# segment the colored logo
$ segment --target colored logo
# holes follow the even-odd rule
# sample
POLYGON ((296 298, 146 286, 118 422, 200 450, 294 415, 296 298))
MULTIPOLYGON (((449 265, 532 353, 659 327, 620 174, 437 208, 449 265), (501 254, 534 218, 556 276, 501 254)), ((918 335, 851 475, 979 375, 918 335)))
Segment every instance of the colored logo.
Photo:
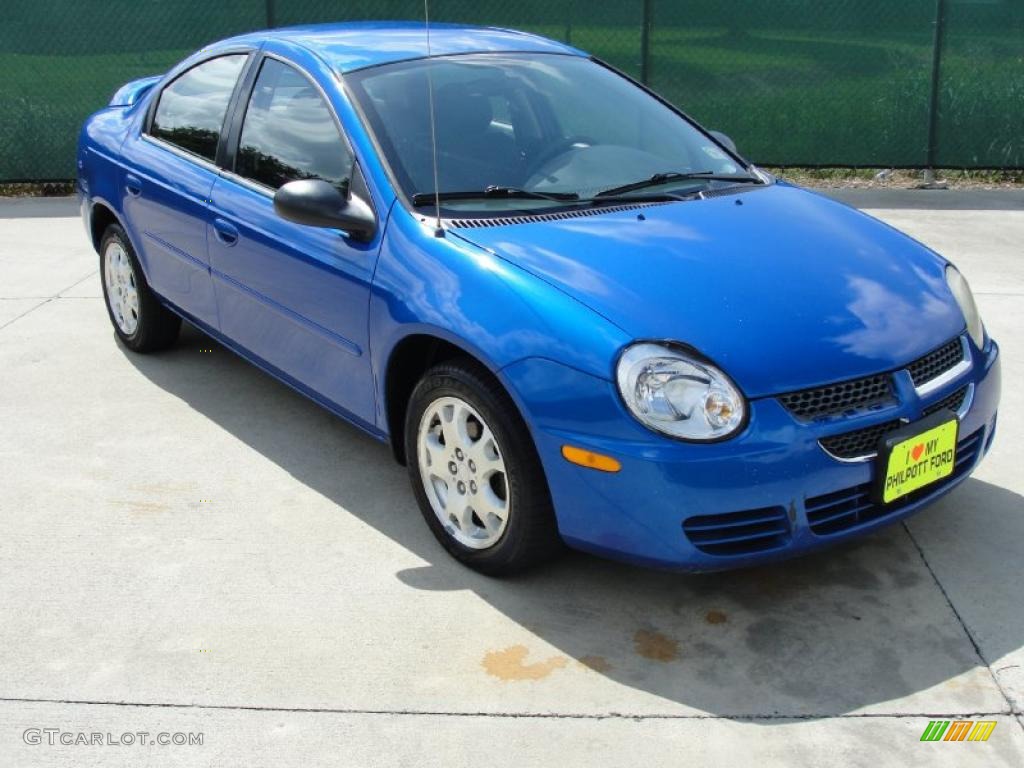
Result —
POLYGON ((919 741, 987 741, 996 726, 996 721, 984 721, 957 720, 953 721, 930 721, 921 736, 919 741))

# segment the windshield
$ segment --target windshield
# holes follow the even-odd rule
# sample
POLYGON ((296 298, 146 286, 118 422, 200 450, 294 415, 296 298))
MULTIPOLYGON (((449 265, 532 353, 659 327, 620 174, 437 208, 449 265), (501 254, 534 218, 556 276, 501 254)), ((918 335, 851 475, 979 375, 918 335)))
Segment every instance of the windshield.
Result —
POLYGON ((431 143, 427 70, 429 66, 434 96, 438 158, 438 190, 450 197, 442 202, 442 209, 456 214, 548 209, 569 204, 557 196, 587 198, 665 174, 644 187, 642 194, 705 188, 715 180, 684 177, 688 173, 718 176, 746 175, 746 169, 684 118, 618 74, 584 57, 555 54, 474 54, 405 62, 368 68, 344 77, 367 119, 393 173, 407 198, 422 204, 435 189, 431 143))

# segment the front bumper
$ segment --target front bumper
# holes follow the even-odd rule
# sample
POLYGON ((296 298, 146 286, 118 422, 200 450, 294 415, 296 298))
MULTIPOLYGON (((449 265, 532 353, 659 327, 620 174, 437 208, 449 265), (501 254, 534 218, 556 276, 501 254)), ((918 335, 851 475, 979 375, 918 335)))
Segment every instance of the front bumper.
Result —
POLYGON ((904 397, 896 407, 845 421, 842 429, 851 431, 897 418, 913 422, 928 408, 968 385, 973 393, 962 412, 957 464, 952 477, 886 507, 872 503, 870 492, 877 463, 873 461, 841 461, 828 454, 817 441, 837 427, 799 423, 774 397, 752 400, 749 425, 737 438, 714 444, 691 444, 660 437, 639 425, 624 409, 612 383, 547 360, 533 358, 513 364, 501 371, 526 414, 546 472, 561 534, 570 546, 642 564, 696 571, 726 569, 782 559, 836 543, 899 521, 944 495, 966 479, 990 447, 994 435, 1000 391, 999 351, 990 339, 982 351, 969 344, 971 368, 925 397, 904 397), (623 466, 618 473, 604 473, 567 463, 560 454, 566 443, 616 457, 623 466))

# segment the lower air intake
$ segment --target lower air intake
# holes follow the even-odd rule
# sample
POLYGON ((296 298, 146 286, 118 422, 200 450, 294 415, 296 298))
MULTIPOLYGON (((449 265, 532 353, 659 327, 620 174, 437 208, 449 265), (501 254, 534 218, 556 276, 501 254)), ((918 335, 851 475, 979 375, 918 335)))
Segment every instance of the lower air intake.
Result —
POLYGON ((962 438, 958 442, 952 475, 934 485, 926 486, 888 505, 876 502, 872 494, 873 486, 871 482, 823 495, 806 499, 805 505, 808 523, 814 533, 822 536, 840 533, 861 524, 882 518, 895 512, 940 490, 963 476, 975 466, 981 451, 982 429, 962 438))
POLYGON ((683 524, 684 533, 695 547, 706 554, 724 556, 737 556, 775 549, 785 545, 790 535, 790 525, 785 509, 781 506, 728 513, 698 516, 686 519, 683 524))

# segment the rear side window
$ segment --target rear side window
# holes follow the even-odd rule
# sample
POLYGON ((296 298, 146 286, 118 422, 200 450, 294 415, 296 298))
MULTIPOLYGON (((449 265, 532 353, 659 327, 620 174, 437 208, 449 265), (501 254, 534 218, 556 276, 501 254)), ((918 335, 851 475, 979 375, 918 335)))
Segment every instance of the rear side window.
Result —
POLYGON ((187 151, 213 162, 229 102, 246 58, 245 54, 223 56, 203 62, 182 74, 162 91, 149 133, 187 151))
POLYGON ((314 85, 295 69, 274 59, 266 59, 262 65, 244 118, 235 170, 239 175, 275 189, 290 181, 304 179, 322 179, 342 189, 349 179, 353 163, 353 157, 337 126, 330 109, 314 85))

